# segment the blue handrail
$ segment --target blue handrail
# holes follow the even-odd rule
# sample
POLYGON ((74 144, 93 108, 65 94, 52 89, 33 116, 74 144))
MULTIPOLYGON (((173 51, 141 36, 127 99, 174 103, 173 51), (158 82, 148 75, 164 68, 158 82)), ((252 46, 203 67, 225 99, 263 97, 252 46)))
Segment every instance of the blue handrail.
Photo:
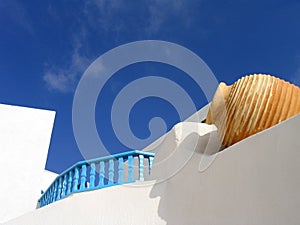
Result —
POLYGON ((67 169, 57 177, 43 194, 38 201, 38 206, 39 208, 64 198, 74 193, 94 190, 117 185, 139 181, 144 181, 144 173, 146 172, 144 162, 146 159, 149 175, 150 173, 155 153, 145 152, 135 150, 127 152, 112 155, 79 162, 67 169), (138 162, 138 168, 134 164, 134 159, 136 158, 138 162), (135 170, 138 174, 138 178, 134 178, 135 170), (127 168, 127 174, 125 172, 127 168))

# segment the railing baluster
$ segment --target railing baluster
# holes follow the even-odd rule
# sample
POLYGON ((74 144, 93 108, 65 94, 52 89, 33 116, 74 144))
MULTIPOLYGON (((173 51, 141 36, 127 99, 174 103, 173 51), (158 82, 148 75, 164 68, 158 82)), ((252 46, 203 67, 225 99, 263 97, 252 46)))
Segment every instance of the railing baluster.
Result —
POLYGON ((128 158, 128 182, 132 182, 134 181, 133 166, 133 161, 134 163, 133 157, 131 154, 128 158))
POLYGON ((49 193, 47 191, 45 198, 45 203, 48 204, 49 204, 48 197, 49 197, 49 193))
POLYGON ((73 178, 73 174, 72 170, 70 170, 69 175, 68 184, 66 196, 67 194, 67 196, 71 194, 72 188, 73 178))
POLYGON ((139 181, 144 181, 144 155, 139 155, 139 181))
POLYGON ((95 163, 93 163, 91 164, 90 177, 90 188, 93 188, 95 185, 95 173, 96 175, 95 167, 95 163))
POLYGON ((51 193, 50 202, 53 202, 55 190, 55 186, 53 185, 51 188, 51 193))
POLYGON ((51 191, 49 190, 47 194, 47 204, 50 204, 51 200, 51 191))
POLYGON ((50 199, 51 195, 50 189, 49 189, 46 194, 46 199, 48 205, 50 203, 50 199))
POLYGON ((105 165, 104 161, 101 161, 100 164, 100 168, 99 179, 99 183, 98 185, 101 189, 104 185, 105 170, 105 165))
POLYGON ((54 186, 54 192, 52 200, 52 202, 56 201, 58 188, 58 183, 59 182, 55 181, 54 186))
POLYGON ((86 165, 82 165, 81 172, 80 188, 80 190, 84 190, 86 187, 86 179, 87 169, 86 165))
POLYGON ((48 202, 48 198, 47 200, 48 196, 48 193, 45 193, 45 203, 47 206, 48 202))
POLYGON ((53 198, 54 188, 52 185, 49 190, 49 198, 48 203, 49 201, 48 205, 49 204, 53 202, 52 200, 53 198))
POLYGON ((114 161, 115 160, 111 159, 109 161, 109 178, 108 185, 112 185, 114 182, 114 161))
POLYGON ((49 195, 48 200, 49 204, 48 202, 49 205, 52 201, 53 192, 53 188, 52 186, 49 190, 49 195))
POLYGON ((59 180, 58 187, 57 200, 60 200, 61 199, 62 185, 62 177, 60 177, 59 180))
POLYGON ((41 207, 42 206, 46 205, 46 192, 45 192, 42 197, 41 200, 40 205, 41 203, 41 207))
POLYGON ((154 157, 149 156, 151 157, 148 158, 149 166, 149 175, 150 175, 152 168, 154 157))
POLYGON ((124 183, 123 179, 124 175, 124 161, 123 157, 120 157, 118 160, 119 164, 118 169, 118 184, 122 184, 124 183))
POLYGON ((77 190, 78 190, 79 180, 79 168, 77 167, 75 167, 74 181, 73 184, 73 192, 77 190))
POLYGON ((63 178, 63 181, 62 194, 61 196, 64 197, 66 196, 67 189, 68 177, 66 173, 63 178))

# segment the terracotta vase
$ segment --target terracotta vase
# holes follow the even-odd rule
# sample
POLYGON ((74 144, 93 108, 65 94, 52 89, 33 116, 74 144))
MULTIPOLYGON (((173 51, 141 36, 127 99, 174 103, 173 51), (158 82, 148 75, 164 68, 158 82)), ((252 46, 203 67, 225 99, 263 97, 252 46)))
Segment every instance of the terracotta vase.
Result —
POLYGON ((229 87, 224 83, 220 83, 212 102, 207 116, 206 123, 216 125, 224 147, 227 147, 254 134, 273 126, 291 117, 300 113, 300 88, 290 83, 270 75, 257 74, 243 77, 229 87))

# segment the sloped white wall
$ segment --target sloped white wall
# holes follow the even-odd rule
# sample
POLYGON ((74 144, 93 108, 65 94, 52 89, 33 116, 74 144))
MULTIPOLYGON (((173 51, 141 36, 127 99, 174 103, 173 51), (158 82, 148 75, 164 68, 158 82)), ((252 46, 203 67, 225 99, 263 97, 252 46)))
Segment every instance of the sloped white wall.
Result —
POLYGON ((42 186, 42 182, 47 182, 43 176, 48 177, 44 171, 55 115, 55 112, 46 110, 35 109, 23 107, 0 104, 0 171, 1 175, 0 192, 0 222, 6 221, 35 209, 40 193, 42 186))
MULTIPOLYGON (((299 210, 300 206, 300 143, 299 138, 300 114, 274 127, 246 139, 216 154, 207 154, 209 164, 204 168, 201 164, 203 157, 203 148, 214 149, 216 143, 207 141, 207 135, 215 132, 214 128, 204 125, 207 129, 207 134, 194 135, 197 127, 192 124, 190 135, 183 134, 187 137, 180 140, 179 131, 171 131, 172 135, 179 137, 174 145, 178 147, 175 154, 185 157, 189 156, 194 138, 199 138, 196 150, 189 159, 187 164, 168 179, 164 180, 166 174, 176 168, 177 161, 173 160, 174 165, 169 162, 154 166, 152 178, 158 179, 155 181, 142 182, 135 185, 117 186, 100 190, 75 194, 63 200, 54 203, 6 223, 6 225, 20 225, 24 224, 37 225, 63 225, 67 224, 78 225, 86 224, 93 225, 103 224, 108 225, 120 224, 125 225, 224 225, 294 225, 299 224, 300 218, 299 210), (159 179, 164 181, 157 183, 159 179)), ((175 150, 165 148, 156 149, 157 154, 155 159, 156 163, 163 162, 167 154, 175 150)), ((179 125, 186 128, 191 124, 179 125)))
MULTIPOLYGON (((299 132, 300 126, 300 114, 271 128, 246 139, 230 147, 215 155, 207 156, 210 160, 206 167, 202 166, 203 154, 196 152, 184 168, 177 173, 171 178, 152 188, 150 198, 161 198, 157 211, 160 217, 169 225, 185 224, 190 225, 220 224, 225 225, 277 225, 288 224, 292 225, 299 224, 300 218, 300 150, 299 132)), ((170 167, 168 166, 163 169, 154 167, 152 178, 161 179, 170 167)), ((162 161, 165 157, 158 151, 155 159, 162 161)), ((188 155, 188 149, 183 148, 181 154, 188 155)))

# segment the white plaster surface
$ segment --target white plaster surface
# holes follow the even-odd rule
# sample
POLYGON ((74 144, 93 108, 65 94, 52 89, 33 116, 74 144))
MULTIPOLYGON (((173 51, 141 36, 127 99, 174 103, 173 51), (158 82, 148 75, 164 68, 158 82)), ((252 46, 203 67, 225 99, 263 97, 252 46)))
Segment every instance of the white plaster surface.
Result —
POLYGON ((184 168, 188 163, 195 153, 201 154, 201 167, 206 168, 212 163, 215 158, 214 152, 215 154, 219 151, 221 144, 218 137, 217 133, 217 129, 214 125, 210 125, 202 123, 190 122, 181 122, 173 127, 173 129, 166 135, 161 144, 156 147, 155 152, 156 153, 152 168, 151 174, 148 180, 155 180, 158 182, 162 182, 167 180, 174 176, 184 168))
POLYGON ((35 109, 23 107, 0 104, 0 168, 1 174, 0 197, 0 222, 6 221, 35 209, 42 187, 42 182, 46 182, 47 178, 43 181, 43 175, 47 176, 44 171, 50 140, 55 114, 55 112, 46 110, 35 109))
MULTIPOLYGON (((192 115, 183 122, 188 122, 201 123, 206 118, 209 108, 210 104, 208 104, 205 106, 197 112, 192 115)), ((149 152, 153 152, 155 153, 159 148, 160 150, 159 145, 163 143, 168 135, 171 133, 174 133, 174 129, 173 129, 166 134, 162 136, 155 141, 151 144, 142 150, 143 151, 149 152)))
POLYGON ((45 192, 55 179, 55 178, 59 175, 53 172, 48 170, 44 170, 43 173, 42 177, 41 190, 45 192))
POLYGON ((299 212, 300 206, 300 143, 299 139, 300 115, 299 115, 272 128, 244 140, 220 152, 206 169, 199 171, 202 154, 195 153, 191 159, 182 170, 169 180, 153 187, 150 198, 160 197, 158 213, 163 220, 169 225, 178 224, 203 225, 207 224, 244 225, 266 225, 299 224, 300 218, 299 212))
POLYGON ((155 158, 152 178, 157 180, 143 182, 136 185, 126 185, 88 192, 75 194, 70 197, 47 206, 10 221, 5 225, 26 225, 54 224, 61 225, 65 224, 80 225, 84 224, 95 225, 114 225, 118 224, 127 225, 246 225, 299 225, 300 217, 299 211, 300 207, 300 143, 299 138, 300 114, 271 128, 248 138, 218 153, 213 153, 217 147, 215 127, 204 124, 197 124, 190 122, 185 122, 178 125, 169 133, 162 143, 154 150, 158 153, 155 158), (181 157, 189 160, 182 168, 178 169, 178 162, 182 162, 181 157), (164 178, 175 169, 176 173, 167 180, 164 178), (205 166, 201 165, 205 156, 205 166), (169 160, 170 155, 175 160, 169 160))

